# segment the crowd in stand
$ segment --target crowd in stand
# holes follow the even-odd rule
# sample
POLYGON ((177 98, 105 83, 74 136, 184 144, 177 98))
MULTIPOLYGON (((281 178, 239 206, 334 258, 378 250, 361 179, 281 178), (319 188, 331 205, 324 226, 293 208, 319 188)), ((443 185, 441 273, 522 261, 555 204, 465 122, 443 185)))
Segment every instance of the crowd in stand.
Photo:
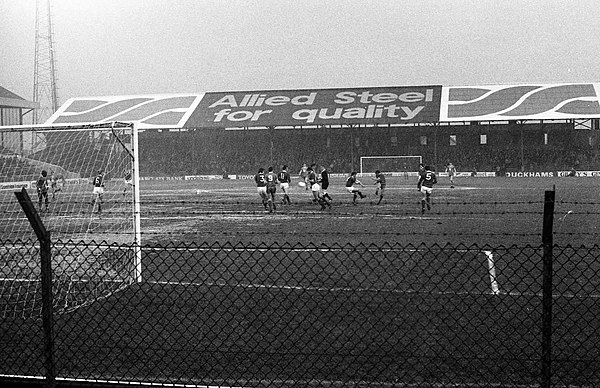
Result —
POLYGON ((39 171, 35 167, 18 156, 12 154, 12 152, 2 149, 0 155, 0 182, 6 182, 23 181, 31 179, 39 174, 39 171))
MULTIPOLYGON (((570 126, 560 127, 528 128, 525 137, 520 130, 510 131, 503 127, 487 128, 487 143, 480 144, 480 128, 458 127, 414 127, 379 128, 375 127, 277 130, 196 130, 173 132, 144 131, 139 136, 140 170, 141 176, 163 176, 244 174, 253 175, 261 167, 288 165, 291 173, 298 173, 303 163, 326 166, 330 173, 347 173, 360 170, 360 156, 419 156, 436 171, 443 171, 446 164, 451 161, 459 171, 492 171, 500 173, 512 171, 600 170, 600 150, 597 143, 590 141, 577 141, 578 135, 570 126), (551 142, 541 143, 544 133, 550 133, 551 142), (447 141, 453 132, 459 134, 454 143, 447 141)), ((19 171, 23 179, 35 179, 39 171, 8 150, 0 152, 1 181, 14 180, 5 176, 5 171, 19 171)), ((43 159, 66 168, 71 166, 70 155, 55 151, 49 146, 43 159)), ((101 161, 104 152, 101 146, 90 159, 101 161)))
POLYGON ((147 132, 140 134, 140 169, 142 175, 168 175, 172 176, 202 174, 254 174, 259 167, 289 165, 291 171, 299 170, 303 163, 317 163, 327 167, 331 173, 348 173, 359 168, 360 156, 399 155, 419 155, 426 162, 441 172, 450 160, 461 171, 543 171, 579 169, 600 170, 600 153, 597 148, 581 145, 569 140, 568 131, 560 135, 563 141, 550 145, 534 144, 528 139, 523 140, 516 136, 498 145, 472 143, 451 145, 439 139, 446 134, 438 134, 435 142, 433 133, 427 133, 428 143, 420 144, 423 130, 416 127, 399 136, 397 129, 380 129, 366 128, 351 129, 255 130, 232 131, 211 130, 172 132, 147 132))

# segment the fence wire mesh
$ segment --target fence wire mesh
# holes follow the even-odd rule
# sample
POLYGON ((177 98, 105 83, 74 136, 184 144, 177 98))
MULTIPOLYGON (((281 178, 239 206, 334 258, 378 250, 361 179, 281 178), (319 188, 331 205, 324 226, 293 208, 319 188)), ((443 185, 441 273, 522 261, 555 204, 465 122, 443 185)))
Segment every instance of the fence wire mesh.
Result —
MULTIPOLYGON (((263 386, 500 387, 536 387, 541 381, 543 250, 541 246, 491 246, 439 244, 332 244, 178 243, 142 247, 142 281, 133 281, 133 247, 93 242, 52 242, 54 316, 53 345, 56 376, 62 381, 139 382, 162 385, 263 386)), ((595 387, 600 383, 600 247, 554 246, 552 309, 552 384, 557 387, 595 387)), ((44 376, 44 340, 42 336, 39 245, 32 240, 0 241, 1 262, 0 305, 2 328, 0 336, 0 374, 4 376, 44 376)))

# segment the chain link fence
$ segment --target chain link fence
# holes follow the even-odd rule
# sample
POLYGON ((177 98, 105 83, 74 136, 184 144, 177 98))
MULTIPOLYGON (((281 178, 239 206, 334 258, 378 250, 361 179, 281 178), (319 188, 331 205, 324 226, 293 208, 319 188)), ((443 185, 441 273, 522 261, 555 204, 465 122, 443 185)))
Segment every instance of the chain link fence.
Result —
POLYGON ((263 386, 502 387, 536 387, 545 381, 556 387, 599 387, 600 381, 600 247, 553 247, 551 278, 545 272, 543 246, 487 246, 386 244, 264 244, 236 243, 147 245, 142 248, 142 281, 136 275, 134 247, 100 243, 52 241, 52 330, 44 331, 39 243, 32 240, 0 241, 1 262, 0 303, 0 373, 4 378, 20 376, 47 376, 50 369, 58 382, 88 381, 156 384, 160 385, 263 386), (545 291, 548 280, 552 281, 550 296, 545 291))

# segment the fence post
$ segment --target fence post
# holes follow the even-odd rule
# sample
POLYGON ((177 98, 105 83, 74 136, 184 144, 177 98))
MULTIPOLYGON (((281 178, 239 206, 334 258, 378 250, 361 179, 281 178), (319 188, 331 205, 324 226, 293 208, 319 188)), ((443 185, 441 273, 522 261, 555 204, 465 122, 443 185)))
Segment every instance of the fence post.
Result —
POLYGON ((555 187, 553 191, 545 191, 544 208, 542 237, 543 251, 542 300, 542 341, 541 345, 542 349, 541 388, 550 388, 552 373, 551 367, 552 359, 551 344, 552 336, 552 308, 553 300, 552 296, 553 288, 553 227, 555 196, 555 187))
POLYGON ((55 366, 53 358, 53 305, 52 282, 51 247, 51 243, 50 232, 47 231, 28 194, 24 187, 20 192, 15 192, 18 201, 22 208, 40 243, 41 275, 42 303, 42 323, 44 334, 44 346, 46 387, 53 388, 56 381, 55 370, 55 366))

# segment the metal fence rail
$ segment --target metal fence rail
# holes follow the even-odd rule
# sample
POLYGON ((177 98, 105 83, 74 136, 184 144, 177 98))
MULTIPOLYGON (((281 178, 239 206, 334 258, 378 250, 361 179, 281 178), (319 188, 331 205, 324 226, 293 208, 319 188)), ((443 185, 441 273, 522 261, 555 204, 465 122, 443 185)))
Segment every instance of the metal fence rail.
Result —
MULTIPOLYGON (((599 387, 600 381, 600 247, 553 247, 551 300, 551 316, 544 302, 544 246, 480 246, 373 244, 318 245, 310 244, 178 244, 147 246, 142 249, 143 281, 133 281, 132 248, 96 243, 54 241, 52 245, 53 293, 52 360, 56 381, 81 380, 229 386, 354 386, 359 385, 401 387, 538 387, 545 377, 556 387, 599 387), (551 335, 551 364, 544 364, 543 338, 551 335)), ((5 376, 45 376, 44 333, 42 329, 39 242, 27 241, 0 241, 0 375, 5 376)))

